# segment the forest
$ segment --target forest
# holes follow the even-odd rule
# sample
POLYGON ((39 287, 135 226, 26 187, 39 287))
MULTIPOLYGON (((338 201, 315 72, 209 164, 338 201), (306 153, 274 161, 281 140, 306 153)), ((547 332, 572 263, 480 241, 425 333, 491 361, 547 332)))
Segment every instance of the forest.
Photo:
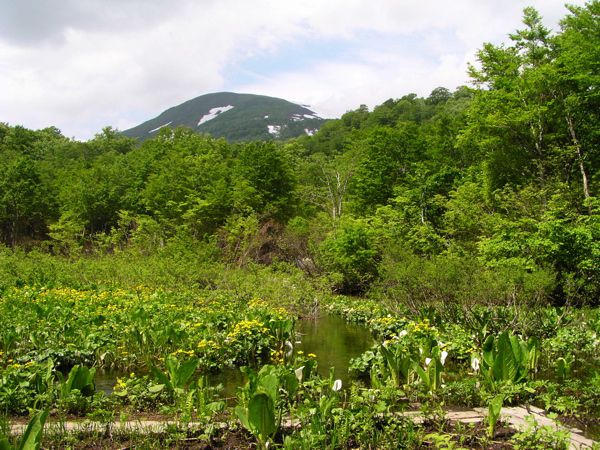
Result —
MULTIPOLYGON (((229 142, 183 128, 165 129, 141 144, 108 126, 86 143, 70 139, 53 127, 37 131, 0 123, 0 403, 7 418, 28 415, 43 423, 48 412, 33 415, 44 406, 77 417, 131 407, 136 412, 171 407, 168 414, 186 417, 184 406, 192 401, 207 424, 228 409, 207 407, 207 393, 191 375, 246 365, 249 382, 229 420, 238 419, 249 435, 232 434, 255 445, 299 448, 300 442, 313 442, 307 448, 396 448, 398 429, 407 436, 406 448, 446 448, 439 441, 458 438, 438 423, 422 432, 387 414, 409 397, 432 408, 467 402, 494 410, 495 406, 533 402, 548 410, 599 426, 600 238, 600 1, 594 0, 583 6, 570 6, 557 31, 548 29, 535 9, 525 8, 521 29, 509 34, 505 44, 483 44, 469 69, 467 84, 452 91, 438 86, 425 98, 411 93, 369 109, 364 105, 324 124, 316 134, 280 142, 229 142), (351 363, 354 371, 372 380, 342 400, 337 390, 323 394, 329 380, 309 374, 310 357, 284 357, 285 342, 293 341, 293 322, 324 310, 370 327, 376 347, 351 363), (74 397, 57 374, 80 381, 98 368, 139 373, 119 381, 116 400, 98 399, 84 382, 74 397), (502 378, 493 367, 506 345, 521 346, 526 361, 516 360, 513 375, 502 378), (360 415, 360 398, 377 387, 384 427, 360 415), (253 409, 279 412, 279 423, 252 422, 253 409), (189 324, 159 337, 161 318, 189 324), (444 388, 440 379, 447 353, 455 367, 444 388), (307 427, 287 429, 281 423, 281 414, 294 416, 307 427), (439 362, 437 376, 418 365, 420 356, 439 362), (232 345, 228 353, 216 337, 221 333, 232 345), (541 347, 540 372, 553 376, 533 375, 541 347), (331 399, 329 409, 318 401, 325 394, 331 399), (418 335, 409 344, 402 341, 407 333, 418 335), (404 367, 399 355, 414 355, 404 367), (52 329, 35 330, 45 320, 52 329), (94 341, 80 333, 92 329, 94 341), (280 391, 268 390, 273 379, 280 391), (116 334, 104 336, 104 325, 116 334), (84 339, 87 348, 75 348, 84 339)), ((547 443, 539 433, 507 448, 561 448, 556 434, 547 443), (522 443, 535 437, 536 447, 522 443)), ((205 428, 200 439, 217 449, 226 432, 205 428)), ((493 431, 460 445, 483 449, 497 438, 493 431)), ((169 433, 164 446, 183 444, 169 433)))

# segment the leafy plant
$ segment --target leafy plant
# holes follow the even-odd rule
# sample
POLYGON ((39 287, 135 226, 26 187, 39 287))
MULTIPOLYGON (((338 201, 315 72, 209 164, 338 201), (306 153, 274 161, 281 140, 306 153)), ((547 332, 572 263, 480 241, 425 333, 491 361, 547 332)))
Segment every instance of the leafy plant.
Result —
POLYGON ((0 436, 0 450, 36 450, 40 449, 44 425, 48 415, 48 410, 44 410, 39 412, 32 417, 22 437, 18 446, 16 447, 11 446, 7 438, 0 436))
POLYGON ((508 331, 505 331, 498 336, 491 335, 484 341, 483 348, 483 359, 482 363, 483 367, 482 373, 487 381, 491 383, 502 381, 507 381, 517 383, 525 381, 533 370, 537 367, 537 363, 539 356, 539 341, 535 338, 525 341, 508 331))
POLYGON ((261 448, 267 448, 273 436, 279 429, 283 412, 283 401, 282 394, 289 397, 295 393, 298 387, 298 380, 302 375, 302 371, 297 369, 298 373, 291 371, 284 367, 278 367, 270 365, 264 365, 258 373, 249 368, 243 368, 243 372, 247 375, 248 381, 240 396, 240 404, 235 408, 235 412, 242 425, 256 437, 261 448))
POLYGON ((571 373, 571 366, 574 360, 572 356, 565 358, 560 356, 556 361, 556 373, 558 380, 563 381, 569 377, 571 373))
MULTIPOLYGON (((568 450, 570 443, 570 432, 559 428, 558 425, 554 427, 548 425, 540 426, 532 415, 525 418, 527 422, 527 427, 514 435, 511 442, 516 450, 543 450, 547 449, 562 450, 568 450)), ((552 414, 548 417, 555 418, 552 414)))
POLYGON ((395 342, 391 343, 385 343, 379 346, 379 350, 383 357, 388 371, 396 387, 400 387, 409 383, 411 374, 414 369, 414 361, 415 355, 411 353, 409 347, 399 342, 395 342))
POLYGON ((77 414, 82 414, 90 407, 92 399, 95 393, 95 382, 94 384, 95 369, 90 369, 84 366, 75 365, 71 370, 66 380, 60 384, 58 404, 61 408, 70 413, 77 414))
POLYGON ((95 370, 94 368, 90 369, 84 366, 75 365, 71 370, 65 382, 61 386, 61 396, 65 398, 72 394, 76 390, 80 392, 84 396, 92 396, 95 391, 95 386, 94 382, 95 370))
POLYGON ((488 430, 487 430, 489 438, 493 438, 495 433, 495 428, 500 416, 503 404, 504 398, 502 395, 498 395, 491 399, 488 405, 488 416, 487 414, 488 430))
POLYGON ((189 383, 197 368, 199 361, 197 357, 193 357, 184 362, 180 361, 174 355, 169 355, 166 359, 165 364, 167 369, 166 373, 154 366, 151 369, 152 373, 161 384, 156 386, 155 390, 161 390, 160 386, 166 387, 169 392, 179 394, 183 393, 185 388, 189 383))
POLYGON ((440 350, 439 346, 435 346, 431 351, 430 356, 426 358, 424 367, 419 364, 415 364, 414 368, 417 374, 427 389, 429 393, 436 395, 435 394, 438 389, 441 385, 444 363, 448 353, 440 350))

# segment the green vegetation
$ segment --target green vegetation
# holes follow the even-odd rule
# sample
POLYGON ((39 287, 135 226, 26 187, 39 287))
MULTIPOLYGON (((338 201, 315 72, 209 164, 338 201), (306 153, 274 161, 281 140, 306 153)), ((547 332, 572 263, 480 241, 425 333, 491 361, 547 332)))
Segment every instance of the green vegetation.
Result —
POLYGON ((0 125, 0 448, 36 448, 45 424, 84 418, 107 426, 104 431, 73 436, 63 430, 44 433, 44 446, 77 447, 93 440, 103 446, 176 446, 288 448, 469 448, 505 445, 509 448, 563 448, 568 438, 563 430, 536 426, 507 433, 500 414, 502 406, 532 404, 592 427, 600 421, 600 187, 599 120, 600 1, 594 0, 582 7, 572 7, 557 33, 549 33, 534 9, 524 9, 524 26, 504 45, 485 44, 470 72, 475 88, 436 89, 425 99, 412 94, 387 101, 370 112, 365 106, 326 123, 317 134, 280 142, 228 142, 182 128, 162 129, 141 144, 107 127, 88 143, 69 140, 54 128, 36 131, 0 125), (370 330, 375 345, 350 363, 354 377, 350 383, 318 374, 316 356, 295 350, 297 321, 321 313, 337 314, 370 330), (174 419, 173 428, 147 435, 112 430, 113 423, 149 417, 174 419), (489 412, 486 424, 470 427, 443 419, 443 407, 483 407, 489 412), (241 371, 245 379, 233 398, 224 398, 213 376, 227 370, 241 371), (10 433, 7 422, 23 416, 33 417, 22 439, 10 433), (418 405, 425 422, 418 425, 403 413, 418 405), (101 374, 114 378, 112 393, 97 388, 101 374))

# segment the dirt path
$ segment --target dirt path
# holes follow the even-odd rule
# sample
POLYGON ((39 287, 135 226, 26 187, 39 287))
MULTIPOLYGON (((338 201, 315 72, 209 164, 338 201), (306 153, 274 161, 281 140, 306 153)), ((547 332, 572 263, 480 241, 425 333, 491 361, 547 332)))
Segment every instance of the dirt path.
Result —
MULTIPOLYGON (((594 441, 585 437, 580 430, 563 426, 547 416, 544 410, 532 406, 520 407, 503 407, 501 417, 517 430, 522 430, 528 426, 526 416, 532 416, 540 426, 552 426, 570 432, 571 436, 570 449, 575 450, 588 449, 592 448, 594 441)), ((181 422, 173 421, 140 419, 121 422, 114 422, 108 425, 114 431, 126 431, 140 433, 161 433, 175 427, 182 426, 181 422)), ((47 422, 45 427, 47 432, 104 432, 107 428, 107 424, 89 421, 69 421, 65 422, 47 422)), ((468 410, 448 410, 446 414, 447 419, 464 423, 474 423, 481 422, 487 414, 487 410, 483 408, 476 408, 468 410)), ((11 424, 11 430, 12 434, 23 434, 27 424, 11 424)), ((417 423, 423 421, 423 417, 419 411, 410 411, 403 414, 411 417, 417 423)), ((200 428, 202 424, 195 422, 191 422, 186 425, 190 428, 200 428)), ((220 427, 228 427, 225 422, 216 424, 220 427)), ((293 422, 289 421, 284 426, 294 426, 293 422)))

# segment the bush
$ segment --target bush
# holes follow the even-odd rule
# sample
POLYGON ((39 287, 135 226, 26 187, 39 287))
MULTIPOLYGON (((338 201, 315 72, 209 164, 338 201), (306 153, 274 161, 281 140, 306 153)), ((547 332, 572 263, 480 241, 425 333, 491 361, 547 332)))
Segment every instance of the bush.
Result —
POLYGON ((380 260, 380 253, 376 246, 374 233, 367 223, 361 220, 346 219, 324 240, 320 247, 320 263, 326 270, 338 273, 342 275, 340 282, 335 287, 337 291, 347 294, 359 294, 365 291, 378 275, 378 264, 380 260))

